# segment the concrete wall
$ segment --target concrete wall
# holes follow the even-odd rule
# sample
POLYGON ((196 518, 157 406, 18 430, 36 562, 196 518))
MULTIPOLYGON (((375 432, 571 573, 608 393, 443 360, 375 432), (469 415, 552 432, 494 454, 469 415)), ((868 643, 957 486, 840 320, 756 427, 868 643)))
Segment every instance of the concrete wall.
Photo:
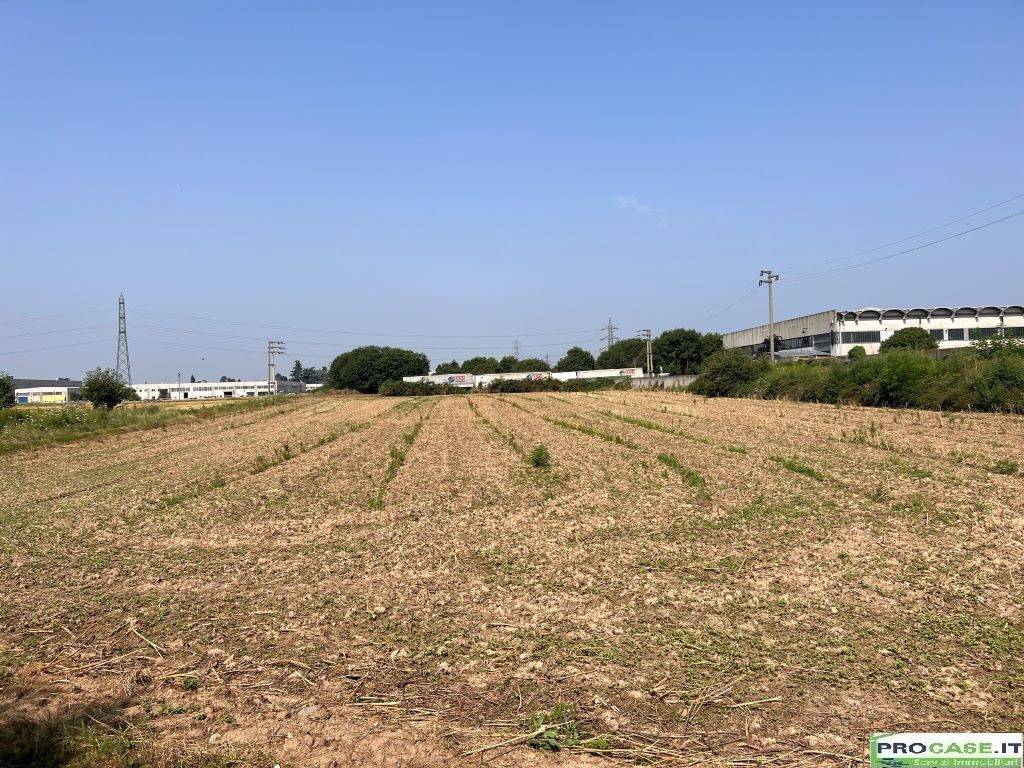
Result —
POLYGON ((657 387, 669 389, 676 388, 684 388, 695 382, 697 375, 674 375, 672 376, 661 376, 636 378, 632 379, 632 388, 637 389, 647 389, 657 387))

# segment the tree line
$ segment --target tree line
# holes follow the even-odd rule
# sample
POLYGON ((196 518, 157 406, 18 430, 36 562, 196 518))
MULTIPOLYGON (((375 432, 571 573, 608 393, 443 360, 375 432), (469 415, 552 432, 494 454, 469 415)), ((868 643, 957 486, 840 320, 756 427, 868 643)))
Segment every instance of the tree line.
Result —
MULTIPOLYGON (((453 360, 439 364, 435 369, 438 374, 466 373, 475 375, 499 373, 590 370, 643 367, 646 355, 645 342, 639 339, 625 339, 611 345, 597 356, 578 346, 569 348, 553 368, 544 360, 537 358, 518 359, 511 355, 500 358, 488 356, 477 356, 461 361, 453 360)), ((326 371, 324 382, 328 388, 353 390, 374 394, 385 381, 399 381, 404 377, 428 375, 431 363, 426 355, 410 350, 392 347, 363 346, 338 355, 326 371)), ((671 374, 690 374, 699 372, 708 359, 723 348, 721 336, 713 333, 704 334, 695 330, 682 328, 665 331, 654 340, 652 348, 655 370, 671 374)), ((297 360, 293 377, 302 366, 297 360)))
MULTIPOLYGON (((553 370, 557 372, 640 367, 645 366, 646 354, 645 342, 641 339, 631 338, 616 342, 595 357, 592 353, 578 346, 571 347, 552 369, 545 361, 536 358, 518 359, 510 355, 499 359, 481 356, 470 358, 460 363, 455 360, 437 365, 436 373, 459 373, 482 374, 553 370)), ((655 372, 663 371, 673 375, 698 373, 707 359, 723 347, 721 335, 713 333, 701 333, 692 329, 679 328, 665 331, 653 340, 652 347, 655 372)))

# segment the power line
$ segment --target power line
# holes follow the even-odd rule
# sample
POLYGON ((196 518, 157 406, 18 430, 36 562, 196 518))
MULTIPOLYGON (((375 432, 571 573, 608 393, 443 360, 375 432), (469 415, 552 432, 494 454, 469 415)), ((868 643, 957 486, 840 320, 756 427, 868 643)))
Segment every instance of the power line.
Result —
POLYGON ((0 340, 6 340, 29 337, 54 334, 59 333, 70 333, 88 330, 94 330, 102 328, 110 328, 110 323, 105 323, 87 326, 82 326, 74 328, 65 328, 31 332, 4 336, 0 336, 0 340))
POLYGON ((92 314, 106 313, 110 310, 103 309, 101 310, 90 310, 78 312, 46 315, 32 317, 12 318, 0 320, 0 324, 11 324, 25 322, 30 322, 53 319, 80 316, 92 314))
POLYGON ((576 335, 600 331, 600 328, 590 328, 579 330, 551 331, 526 333, 494 334, 435 334, 399 333, 337 329, 323 329, 289 326, 256 321, 219 319, 137 308, 137 312, 202 322, 258 327, 280 330, 347 335, 376 337, 454 339, 475 338, 511 339, 525 337, 554 336, 561 335, 576 335))
MULTIPOLYGON (((905 237, 852 254, 804 266, 786 270, 787 282, 795 282, 834 273, 829 271, 789 278, 789 274, 805 272, 821 267, 846 261, 912 240, 1003 206, 1024 197, 1024 192, 979 210, 905 237)), ((743 287, 700 312, 689 317, 685 321, 697 324, 704 323, 720 315, 748 298, 757 291, 757 284, 746 283, 743 287)), ((851 269, 901 255, 951 239, 1005 220, 1020 214, 1016 213, 992 222, 920 246, 856 265, 849 265, 851 269)))
POLYGON ((0 355, 20 354, 59 349, 82 346, 101 343, 109 343, 109 338, 58 345, 30 349, 10 350, 0 351, 0 355))
MULTIPOLYGON (((234 334, 196 329, 180 328, 155 325, 143 323, 135 323, 134 326, 155 330, 203 335, 225 338, 258 341, 265 341, 264 337, 234 334)), ((439 351, 450 350, 495 350, 504 348, 504 345, 493 344, 491 345, 466 345, 432 346, 424 347, 417 345, 419 349, 439 351)), ((332 341, 301 340, 297 341, 293 340, 289 344, 304 345, 342 347, 350 345, 351 341, 338 342, 332 341)), ((574 343, 574 339, 561 341, 540 343, 534 344, 520 344, 520 348, 551 347, 574 343)), ((577 343, 591 343, 591 338, 577 343)))
POLYGON ((788 270, 787 276, 792 274, 814 269, 818 267, 849 260, 900 244, 953 225, 1000 207, 1024 197, 1024 193, 1022 193, 977 211, 905 237, 849 255, 788 270))
POLYGON ((971 233, 1001 223, 1018 216, 1024 215, 1023 209, 997 219, 917 246, 893 253, 867 260, 858 263, 835 268, 794 278, 787 282, 798 282, 856 269, 927 248, 971 233))

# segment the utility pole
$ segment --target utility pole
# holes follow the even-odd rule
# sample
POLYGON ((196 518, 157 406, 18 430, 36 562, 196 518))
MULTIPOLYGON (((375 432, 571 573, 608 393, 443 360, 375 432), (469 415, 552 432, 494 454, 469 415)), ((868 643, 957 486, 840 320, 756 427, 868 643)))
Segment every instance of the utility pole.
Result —
POLYGON ((769 321, 768 325, 769 333, 769 351, 771 364, 775 364, 774 315, 773 292, 773 284, 779 279, 779 275, 775 274, 772 270, 769 269, 760 271, 759 285, 768 284, 768 307, 769 321))
POLYGON ((122 383, 131 386, 131 378, 130 363, 127 339, 126 326, 126 316, 124 296, 121 294, 118 301, 118 320, 119 324, 117 354, 116 360, 115 373, 122 383))
POLYGON ((513 341, 513 355, 517 361, 520 356, 520 344, 518 340, 513 341))
POLYGON ((650 377, 654 376, 653 365, 652 342, 652 333, 650 329, 644 329, 639 332, 640 338, 645 341, 646 351, 646 366, 647 376, 650 377))
POLYGON ((615 342, 614 331, 618 329, 618 327, 612 324, 612 319, 609 317, 607 328, 606 330, 607 332, 606 340, 607 344, 607 350, 610 351, 611 347, 615 342))
POLYGON ((278 341, 268 340, 267 344, 268 360, 268 394, 272 395, 276 393, 276 370, 275 355, 285 351, 283 341, 278 341))

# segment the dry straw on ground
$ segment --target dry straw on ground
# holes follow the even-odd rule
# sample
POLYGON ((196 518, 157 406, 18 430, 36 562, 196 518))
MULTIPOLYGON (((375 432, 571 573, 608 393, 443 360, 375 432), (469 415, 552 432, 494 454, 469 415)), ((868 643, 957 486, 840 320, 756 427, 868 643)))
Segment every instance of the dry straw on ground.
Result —
POLYGON ((91 768, 134 756, 154 764, 323 766, 582 765, 614 760, 677 765, 844 765, 860 763, 870 730, 1018 730, 1022 717, 1022 477, 1004 468, 1020 457, 1024 420, 994 415, 958 415, 695 398, 682 393, 613 393, 408 399, 313 398, 294 405, 9 455, 0 480, 0 742, 0 764, 30 753, 91 768), (538 444, 548 448, 551 466, 531 466, 526 459, 538 444))

